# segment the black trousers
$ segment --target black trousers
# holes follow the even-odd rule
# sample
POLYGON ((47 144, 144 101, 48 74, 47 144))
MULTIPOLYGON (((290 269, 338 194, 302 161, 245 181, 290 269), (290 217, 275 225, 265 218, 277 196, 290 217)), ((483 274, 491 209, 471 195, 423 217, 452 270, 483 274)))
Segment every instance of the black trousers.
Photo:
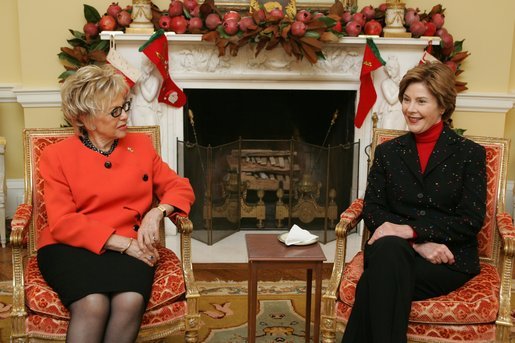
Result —
POLYGON ((377 240, 374 244, 365 246, 364 271, 357 285, 355 302, 341 343, 400 343, 407 342, 407 328, 412 301, 425 299, 446 294, 460 287, 474 275, 468 274, 453 270, 443 264, 433 264, 418 255, 406 240, 395 236, 387 236, 377 240))

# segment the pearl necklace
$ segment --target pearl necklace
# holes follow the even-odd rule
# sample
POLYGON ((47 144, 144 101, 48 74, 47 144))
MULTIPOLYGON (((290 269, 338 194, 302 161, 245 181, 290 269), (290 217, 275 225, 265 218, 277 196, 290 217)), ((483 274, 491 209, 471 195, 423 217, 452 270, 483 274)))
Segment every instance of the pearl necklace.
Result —
POLYGON ((118 143, 118 139, 115 139, 113 143, 108 151, 104 151, 97 148, 90 140, 87 134, 79 137, 84 146, 107 157, 113 152, 116 147, 118 143))

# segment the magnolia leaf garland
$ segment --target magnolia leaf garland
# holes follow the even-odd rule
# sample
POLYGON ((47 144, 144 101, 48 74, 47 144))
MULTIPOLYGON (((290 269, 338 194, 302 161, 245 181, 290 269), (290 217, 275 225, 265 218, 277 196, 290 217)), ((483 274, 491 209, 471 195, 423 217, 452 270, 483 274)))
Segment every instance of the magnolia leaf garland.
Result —
MULTIPOLYGON (((292 33, 292 26, 296 19, 287 16, 281 17, 275 16, 265 11, 261 12, 256 11, 246 14, 253 18, 253 23, 247 26, 246 31, 239 30, 233 35, 227 34, 222 24, 213 29, 206 28, 205 19, 208 15, 214 13, 223 18, 225 13, 216 6, 213 0, 206 0, 198 7, 198 14, 205 25, 200 29, 196 28, 184 33, 201 34, 204 41, 211 42, 217 47, 219 56, 237 56, 240 48, 246 45, 253 44, 256 57, 265 50, 271 50, 281 46, 287 55, 299 60, 307 59, 311 64, 316 64, 319 59, 325 59, 322 48, 324 44, 338 42, 341 37, 347 36, 343 23, 342 17, 345 12, 342 2, 337 0, 325 13, 310 11, 311 19, 305 23, 305 33, 301 35, 292 33)), ((107 54, 109 50, 109 42, 100 39, 99 35, 89 36, 83 32, 75 30, 69 30, 73 37, 66 42, 72 47, 62 47, 58 56, 66 71, 59 75, 61 82, 68 76, 83 65, 105 63, 107 54)), ((464 72, 461 66, 464 60, 471 54, 463 50, 463 40, 453 42, 453 47, 432 46, 430 53, 437 59, 446 64, 455 71, 457 76, 464 72)), ((102 17, 94 7, 84 4, 84 17, 87 23, 94 23, 97 27, 102 17)), ((440 5, 436 5, 428 12, 421 13, 417 11, 420 21, 428 21, 436 14, 443 16, 445 9, 440 5)), ((152 3, 152 22, 156 30, 160 29, 159 23, 162 15, 168 15, 167 10, 160 10, 156 5, 152 3)), ((376 8, 374 20, 379 21, 384 28, 385 11, 376 8)), ((467 89, 466 82, 457 81, 456 88, 459 92, 467 89)), ((185 18, 191 19, 192 15, 185 6, 183 12, 185 18)), ((125 31, 125 26, 118 25, 117 30, 125 31)), ((125 9, 129 12, 133 9, 129 6, 125 9)))

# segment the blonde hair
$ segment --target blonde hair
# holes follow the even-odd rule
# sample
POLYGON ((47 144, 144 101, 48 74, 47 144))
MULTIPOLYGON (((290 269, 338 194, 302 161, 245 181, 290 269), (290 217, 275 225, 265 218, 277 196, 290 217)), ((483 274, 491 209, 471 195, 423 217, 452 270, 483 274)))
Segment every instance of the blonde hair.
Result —
POLYGON ((399 91, 399 100, 401 103, 405 92, 408 86, 413 83, 420 83, 424 84, 437 100, 438 105, 445 110, 441 117, 444 123, 450 124, 450 119, 455 109, 457 93, 455 87, 455 76, 453 71, 445 64, 439 62, 427 63, 421 64, 409 70, 400 82, 399 91))
POLYGON ((85 128, 85 124, 91 117, 103 112, 107 112, 113 100, 119 95, 128 93, 129 87, 124 78, 115 68, 108 64, 102 66, 90 65, 82 67, 66 79, 61 88, 62 109, 65 119, 74 129, 77 134, 82 133, 85 128))

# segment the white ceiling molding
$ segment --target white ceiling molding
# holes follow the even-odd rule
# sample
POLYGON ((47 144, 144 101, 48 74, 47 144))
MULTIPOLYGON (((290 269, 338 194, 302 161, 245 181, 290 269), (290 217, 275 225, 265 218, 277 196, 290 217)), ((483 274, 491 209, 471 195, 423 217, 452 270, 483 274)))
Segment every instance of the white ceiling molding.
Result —
MULTIPOLYGON (((25 108, 50 107, 60 107, 61 103, 60 92, 58 89, 29 89, 17 88, 17 85, 9 84, 0 84, 0 103, 13 102, 18 102, 25 108)), ((479 112, 504 113, 512 109, 515 105, 515 93, 464 93, 457 96, 456 111, 471 112, 479 112)))

